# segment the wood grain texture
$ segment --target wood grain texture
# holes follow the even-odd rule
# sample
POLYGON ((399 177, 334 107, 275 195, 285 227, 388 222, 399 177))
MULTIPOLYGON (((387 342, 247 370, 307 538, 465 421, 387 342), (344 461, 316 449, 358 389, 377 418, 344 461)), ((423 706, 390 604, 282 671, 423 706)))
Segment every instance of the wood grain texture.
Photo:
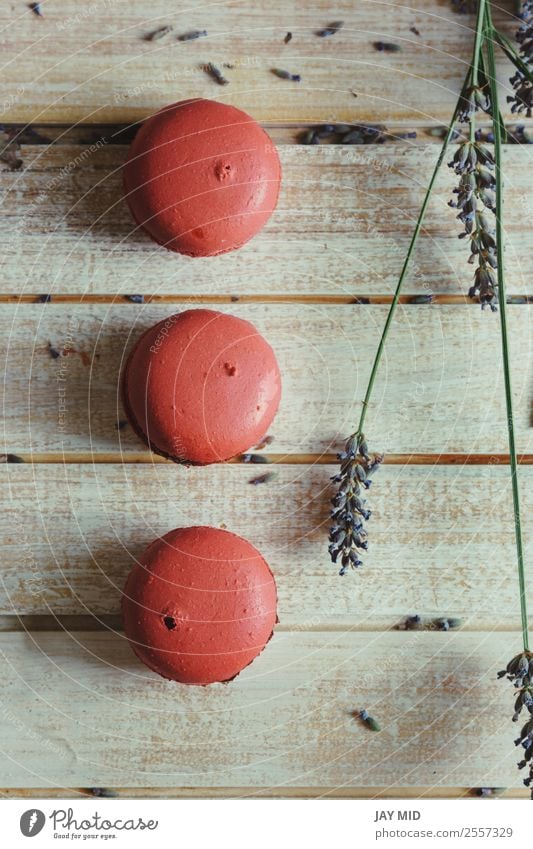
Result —
MULTIPOLYGON (((337 628, 372 630, 393 628, 415 612, 425 618, 460 617, 465 628, 511 629, 517 627, 519 618, 511 513, 504 508, 509 488, 509 467, 382 467, 368 496, 373 512, 369 525, 370 547, 361 569, 340 579, 327 553, 327 537, 331 466, 279 466, 269 484, 249 485, 259 468, 239 465, 187 469, 173 466, 45 466, 5 465, 0 494, 0 539, 4 552, 0 597, 0 615, 93 616, 95 628, 115 624, 106 617, 120 615, 120 594, 129 570, 150 541, 175 527, 203 524, 220 525, 246 537, 261 550, 274 571, 278 584, 280 629, 291 631, 337 628)), ((521 472, 525 544, 533 545, 533 467, 524 467, 521 472)), ((57 623, 55 627, 72 627, 72 623, 57 623)), ((36 627, 31 621, 22 627, 36 627)))
MULTIPOLYGON (((264 230, 243 249, 215 258, 187 258, 165 250, 136 228, 123 200, 120 169, 127 150, 120 146, 31 146, 23 148, 24 171, 0 171, 3 226, 3 250, 0 262, 0 294, 126 294, 203 296, 283 295, 352 297, 393 293, 429 177, 439 150, 436 145, 401 142, 382 145, 305 147, 284 145, 279 149, 284 173, 279 206, 264 230)), ((465 295, 472 283, 473 273, 465 243, 457 238, 461 228, 448 204, 456 180, 450 169, 442 167, 410 271, 404 283, 405 294, 465 295)), ((533 235, 530 225, 531 148, 511 145, 504 150, 506 253, 508 292, 532 294, 533 235)))
POLYGON ((121 634, 0 634, 2 689, 0 696, 0 743, 4 753, 0 770, 3 785, 18 788, 57 785, 75 787, 109 786, 276 787, 304 786, 325 788, 421 786, 519 786, 510 710, 512 690, 508 683, 494 681, 502 662, 520 647, 518 634, 356 634, 300 633, 275 635, 265 652, 232 683, 205 688, 185 687, 161 680, 140 665, 121 634), (380 723, 383 731, 373 734, 352 715, 364 706, 380 723))
MULTIPOLYGON (((3 305, 0 317, 4 389, 4 453, 53 452, 121 452, 125 460, 144 449, 128 425, 117 431, 117 422, 124 420, 118 392, 120 370, 131 346, 146 328, 188 304, 106 305, 3 305), (50 347, 67 356, 51 357, 50 347)), ((367 433, 376 450, 401 454, 506 453, 507 442, 497 316, 466 307, 424 305, 399 307, 367 418, 367 433)), ((335 453, 353 429, 386 313, 386 306, 361 306, 236 304, 217 308, 250 320, 274 347, 283 377, 283 395, 280 409, 270 431, 275 440, 269 448, 277 454, 335 453)), ((518 451, 533 453, 531 352, 533 330, 530 318, 531 306, 509 307, 518 451)))
MULTIPOLYGON (((445 0, 405 0, 401 3, 384 0, 338 0, 333 10, 324 0, 262 0, 195 4, 154 0, 148 5, 127 0, 99 0, 82 7, 74 0, 65 0, 60 4, 50 4, 41 20, 22 5, 2 3, 0 22, 4 66, 0 94, 4 121, 39 122, 135 121, 174 100, 200 96, 226 100, 252 113, 260 121, 358 120, 387 122, 397 120, 446 121, 452 112, 472 49, 474 16, 457 14, 445 0), (220 88, 201 68, 209 62, 236 66, 224 71, 231 84, 220 88), (332 38, 318 38, 315 32, 330 23, 332 14, 345 22, 342 30, 332 38), (277 66, 302 75, 300 85, 277 79, 270 71, 277 66), (208 28, 209 38, 183 43, 177 36, 191 30, 208 28), (173 24, 174 32, 164 39, 150 42, 145 37, 159 27, 173 24), (378 52, 373 45, 378 41, 393 42, 402 47, 399 53, 378 52), (289 45, 283 44, 287 30, 294 36, 289 45), (415 24, 421 35, 409 31, 415 24)), ((511 0, 506 0, 495 7, 497 22, 511 38, 516 28, 511 0)), ((503 59, 499 67, 502 84, 509 88, 509 64, 503 59)))

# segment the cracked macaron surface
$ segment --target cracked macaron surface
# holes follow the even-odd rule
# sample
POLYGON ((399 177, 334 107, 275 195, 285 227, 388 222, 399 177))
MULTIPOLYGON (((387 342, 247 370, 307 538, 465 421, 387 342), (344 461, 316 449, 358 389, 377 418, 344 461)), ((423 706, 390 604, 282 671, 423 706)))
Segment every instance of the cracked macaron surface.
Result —
POLYGON ((203 99, 193 99, 169 105, 151 117, 142 125, 130 147, 123 174, 126 199, 135 220, 155 241, 169 249, 191 256, 212 256, 234 250, 247 242, 263 227, 276 207, 281 182, 281 168, 278 153, 269 136, 252 117, 231 105, 203 99))
POLYGON ((275 355, 269 344, 252 324, 233 315, 205 309, 195 309, 170 316, 145 332, 129 356, 122 377, 122 392, 125 410, 136 432, 153 450, 178 462, 204 464, 224 461, 248 450, 265 436, 277 412, 281 395, 281 377, 275 355))
POLYGON ((269 641, 276 621, 277 592, 274 577, 266 561, 250 542, 228 531, 210 527, 192 527, 173 530, 152 543, 129 574, 124 590, 122 606, 125 633, 140 660, 163 677, 184 683, 202 685, 230 680, 253 661, 269 641))

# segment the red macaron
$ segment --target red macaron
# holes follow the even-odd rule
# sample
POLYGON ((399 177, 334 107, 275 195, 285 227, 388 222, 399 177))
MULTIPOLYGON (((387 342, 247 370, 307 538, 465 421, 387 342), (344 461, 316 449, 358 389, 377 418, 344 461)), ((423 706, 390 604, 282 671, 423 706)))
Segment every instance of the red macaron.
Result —
POLYGON ((277 411, 281 394, 281 376, 273 350, 264 338, 251 323, 228 314, 206 309, 194 309, 170 316, 145 332, 131 352, 122 376, 122 392, 125 411, 136 432, 153 451, 177 462, 203 465, 226 460, 246 451, 265 436, 277 411))
POLYGON ((277 591, 275 581, 269 566, 260 554, 248 541, 230 532, 210 527, 193 527, 174 530, 152 543, 129 574, 124 591, 122 605, 125 633, 140 660, 163 677, 188 684, 204 685, 231 680, 257 657, 271 637, 276 620, 277 591))
POLYGON ((231 251, 243 245, 263 227, 276 207, 281 182, 281 167, 276 149, 269 136, 252 117, 232 105, 196 98, 172 104, 158 112, 143 124, 131 145, 124 169, 124 184, 127 202, 135 220, 155 241, 171 250, 191 256, 211 256, 231 251))

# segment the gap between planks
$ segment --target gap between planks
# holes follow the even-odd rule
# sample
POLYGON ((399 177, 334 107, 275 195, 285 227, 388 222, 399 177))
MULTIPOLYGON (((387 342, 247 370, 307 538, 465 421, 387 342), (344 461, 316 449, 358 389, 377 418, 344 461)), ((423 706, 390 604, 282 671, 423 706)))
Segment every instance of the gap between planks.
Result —
MULTIPOLYGON (((392 303, 393 295, 382 294, 372 295, 288 295, 284 294, 274 295, 262 294, 252 295, 210 294, 198 296, 177 293, 168 295, 142 295, 144 303, 182 303, 187 305, 197 303, 229 304, 234 303, 254 303, 281 304, 285 303, 347 305, 386 305, 392 303)), ((453 295, 420 293, 400 296, 398 303, 406 305, 425 306, 432 304, 471 306, 479 308, 479 302, 465 295, 453 295)), ((85 294, 71 295, 54 293, 49 300, 55 304, 110 304, 139 305, 131 297, 122 295, 85 294)), ((36 304, 43 305, 42 294, 35 293, 26 295, 0 294, 0 304, 36 304)), ((506 299, 509 305, 525 305, 533 303, 533 295, 521 294, 509 294, 506 299)))
MULTIPOLYGON (((130 143, 144 119, 129 123, 80 123, 73 125, 66 123, 29 123, 11 122, 2 124, 3 130, 20 143, 44 146, 52 144, 61 145, 77 144, 82 145, 90 145, 99 140, 104 140, 109 145, 122 145, 130 143)), ((383 134, 391 141, 406 141, 404 133, 416 132, 416 139, 408 138, 409 144, 430 142, 441 145, 442 139, 439 130, 444 134, 446 129, 443 124, 437 123, 430 125, 423 121, 389 121, 383 129, 383 134)), ((285 122, 281 123, 267 122, 260 122, 276 144, 302 144, 301 137, 307 130, 319 128, 325 123, 334 124, 346 122, 326 120, 321 123, 285 122)), ((506 125, 508 137, 513 138, 517 125, 529 129, 533 126, 533 121, 526 119, 506 125)), ((477 121, 478 130, 487 130, 491 128, 490 121, 477 121)), ((355 126, 372 125, 372 122, 355 120, 347 122, 355 126)), ((327 137, 321 140, 321 144, 329 144, 327 137)), ((367 146, 377 142, 368 142, 367 146)))
MULTIPOLYGON (((486 633, 520 631, 518 620, 515 625, 509 621, 496 621, 492 618, 479 618, 465 620, 461 626, 447 632, 429 625, 417 630, 405 628, 405 618, 391 626, 391 617, 373 616, 371 620, 365 620, 360 623, 334 622, 314 624, 306 623, 305 627, 295 623, 291 624, 277 623, 275 629, 276 633, 348 633, 372 633, 399 632, 410 636, 414 634, 421 636, 436 631, 452 634, 457 632, 486 633)), ((0 614, 0 633, 13 632, 21 632, 36 633, 65 631, 70 632, 106 632, 123 633, 121 614, 98 614, 26 614, 22 615, 12 614, 0 614)), ((428 617, 428 623, 434 622, 435 618, 428 617)), ((444 614, 439 619, 449 618, 444 614)))
MULTIPOLYGON (((74 464, 82 465, 103 464, 169 464, 173 462, 148 451, 122 453, 116 452, 82 453, 72 452, 25 453, 0 455, 4 463, 51 464, 55 465, 74 464)), ((498 464, 509 465, 509 455, 500 453, 468 454, 397 454, 385 454, 384 463, 390 465, 417 465, 430 466, 439 465, 466 466, 470 465, 477 466, 498 464)), ((266 461, 258 464, 249 463, 250 467, 258 469, 267 464, 338 465, 337 454, 262 454, 266 461)), ((533 465, 533 454, 518 454, 518 465, 533 465)), ((246 464, 240 456, 220 464, 246 464)))
MULTIPOLYGON (((42 799, 84 798, 159 799, 213 799, 217 798, 248 799, 262 798, 277 799, 295 798, 300 799, 326 798, 331 799, 403 799, 444 799, 481 798, 480 788, 434 786, 435 787, 355 787, 334 789, 314 787, 224 787, 195 788, 191 787, 134 788, 122 787, 90 788, 64 788, 60 787, 46 788, 0 788, 0 798, 13 799, 37 798, 42 799)), ((504 791, 493 795, 492 798, 527 799, 530 795, 526 788, 499 788, 504 791)))

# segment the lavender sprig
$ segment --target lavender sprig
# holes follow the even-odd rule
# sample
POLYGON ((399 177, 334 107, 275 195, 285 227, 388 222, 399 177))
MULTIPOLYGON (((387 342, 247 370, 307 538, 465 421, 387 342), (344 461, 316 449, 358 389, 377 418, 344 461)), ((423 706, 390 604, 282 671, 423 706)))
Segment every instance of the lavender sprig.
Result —
POLYGON ((513 722, 517 722, 524 708, 528 711, 529 718, 522 727, 518 737, 514 741, 516 746, 522 746, 524 751, 522 760, 518 764, 518 768, 522 769, 529 765, 529 776, 522 781, 526 787, 530 787, 533 782, 533 652, 524 650, 510 661, 506 668, 498 673, 499 678, 506 677, 515 687, 518 691, 514 707, 513 722))
MULTIPOLYGON (((454 133, 454 128, 461 101, 459 99, 442 143, 441 149, 433 170, 402 267, 375 356, 367 386, 357 429, 347 442, 344 452, 339 455, 341 465, 339 473, 332 478, 339 486, 338 491, 333 501, 333 510, 331 514, 334 521, 329 537, 330 545, 328 549, 333 562, 341 555, 341 567, 340 574, 344 575, 348 567, 357 568, 361 563, 358 552, 366 549, 368 544, 365 529, 357 527, 361 520, 367 521, 371 514, 363 501, 362 510, 356 509, 357 517, 354 523, 351 518, 352 510, 347 510, 344 505, 352 497, 360 500, 361 485, 367 489, 369 485, 368 476, 384 458, 381 454, 369 454, 364 434, 364 424, 373 389, 388 335, 400 297, 401 291, 421 228, 438 173, 444 160, 449 142, 454 133)), ((467 87, 470 69, 464 82, 462 92, 467 87)), ((350 502, 359 508, 359 502, 350 502)))
POLYGON ((494 214, 495 210, 495 192, 496 182, 494 157, 490 149, 476 141, 469 140, 458 146, 456 153, 449 165, 460 178, 459 184, 454 190, 457 199, 449 201, 450 206, 459 210, 457 217, 464 225, 464 230, 458 237, 469 240, 470 254, 469 263, 478 262, 474 277, 474 283, 467 294, 472 298, 478 296, 483 310, 487 304, 494 312, 498 301, 497 292, 498 288, 496 275, 497 263, 494 214))
MULTIPOLYGON (((502 132, 501 123, 499 119, 497 73, 494 46, 496 39, 492 19, 490 2, 486 9, 488 76, 493 107, 492 116, 496 181, 496 229, 498 286, 501 301, 500 314, 501 340, 505 393, 513 507, 523 647, 523 651, 512 659, 501 676, 506 675, 520 691, 519 696, 515 703, 515 712, 513 718, 516 722, 523 705, 529 709, 533 676, 533 654, 529 649, 529 632, 520 497, 518 478, 518 462, 516 444, 507 319, 506 286, 503 252, 502 132)), ((528 787, 533 779, 531 760, 533 753, 533 724, 531 720, 523 728, 517 743, 524 745, 524 758, 518 765, 521 769, 530 763, 530 775, 524 782, 528 787)))
MULTIPOLYGON (((517 67, 513 76, 510 80, 514 90, 514 95, 507 97, 507 101, 511 104, 511 113, 525 113, 527 117, 531 117, 533 110, 533 84, 531 80, 531 75, 527 75, 524 69, 517 67)), ((526 0, 522 4, 520 16, 522 20, 521 24, 516 34, 516 39, 520 46, 519 51, 520 57, 528 70, 533 71, 533 0, 526 0)))
POLYGON ((370 519, 371 513, 361 492, 370 488, 371 484, 370 476, 384 459, 382 454, 370 454, 363 434, 355 434, 347 440, 344 452, 337 455, 341 464, 340 472, 331 479, 340 485, 332 501, 333 509, 330 514, 334 522, 329 534, 329 553, 334 564, 340 558, 341 567, 339 574, 344 575, 348 568, 357 569, 362 563, 358 555, 369 547, 364 523, 370 519))
POLYGON ((457 217, 465 227, 459 238, 468 240, 470 250, 469 263, 477 263, 473 284, 468 291, 469 298, 479 297, 482 309, 488 305, 493 312, 497 310, 498 296, 495 227, 491 216, 495 214, 495 195, 496 181, 494 156, 489 149, 476 140, 476 115, 478 110, 493 115, 489 84, 485 74, 482 49, 486 22, 486 0, 480 0, 477 6, 476 34, 468 82, 460 97, 460 106, 457 117, 458 122, 463 125, 467 140, 459 145, 449 166, 460 178, 458 186, 452 191, 457 196, 448 203, 451 207, 459 210, 457 217))

